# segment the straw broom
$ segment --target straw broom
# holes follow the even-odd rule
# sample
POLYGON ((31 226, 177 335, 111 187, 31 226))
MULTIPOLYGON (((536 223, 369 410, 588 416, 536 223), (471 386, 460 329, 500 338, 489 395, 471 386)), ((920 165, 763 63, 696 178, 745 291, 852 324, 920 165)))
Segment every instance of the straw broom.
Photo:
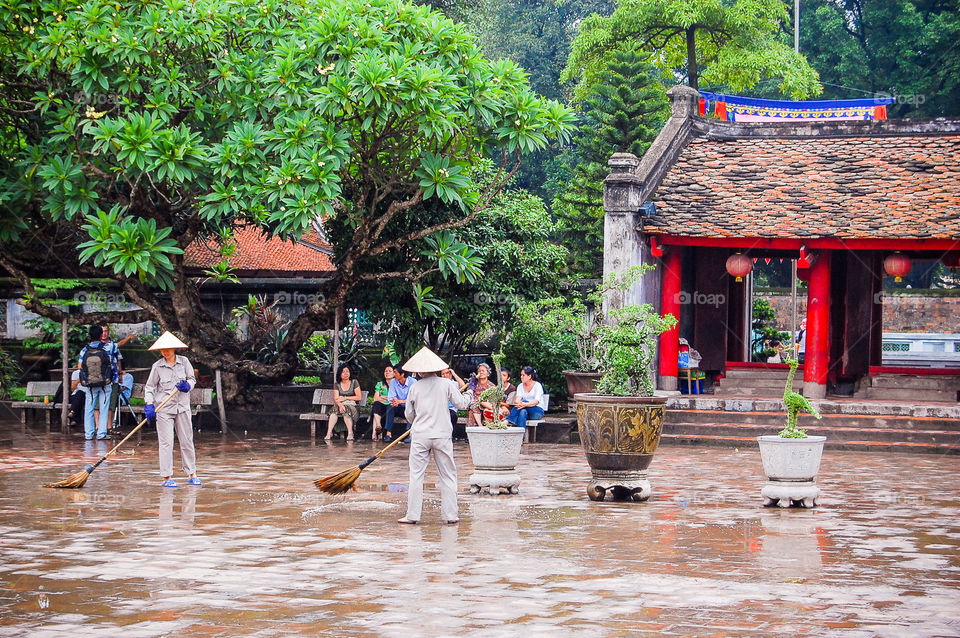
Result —
MULTIPOLYGON (((57 488, 78 489, 83 487, 92 472, 119 449, 124 443, 149 420, 145 417, 124 439, 102 457, 93 465, 88 465, 82 470, 71 475, 65 479, 54 483, 45 484, 44 487, 51 488, 57 488)), ((158 411, 171 399, 180 391, 176 390, 166 398, 156 409, 158 411)))
POLYGON ((389 445, 357 466, 333 475, 314 480, 314 485, 323 492, 331 494, 342 494, 351 489, 363 470, 368 466, 410 434, 409 430, 396 439, 389 445))

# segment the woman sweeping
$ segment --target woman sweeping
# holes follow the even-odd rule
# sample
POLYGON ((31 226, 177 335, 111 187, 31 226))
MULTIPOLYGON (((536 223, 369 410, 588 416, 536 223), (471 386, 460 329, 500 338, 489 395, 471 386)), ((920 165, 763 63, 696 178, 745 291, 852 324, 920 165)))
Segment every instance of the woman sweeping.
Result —
POLYGON ((176 349, 189 347, 170 332, 166 332, 148 349, 160 351, 162 358, 154 363, 144 388, 145 416, 156 423, 159 443, 159 461, 163 487, 177 487, 173 474, 173 449, 174 429, 179 440, 183 470, 189 476, 187 484, 199 486, 203 484, 196 474, 189 393, 196 383, 193 367, 186 357, 176 354, 176 349), (178 390, 179 395, 167 402, 158 413, 154 406, 155 398, 163 398, 178 390))

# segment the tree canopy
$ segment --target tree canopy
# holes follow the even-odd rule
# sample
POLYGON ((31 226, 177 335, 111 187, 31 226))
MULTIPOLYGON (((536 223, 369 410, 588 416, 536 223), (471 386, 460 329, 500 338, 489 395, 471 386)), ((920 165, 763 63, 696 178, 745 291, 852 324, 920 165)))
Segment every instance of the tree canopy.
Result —
MULTIPOLYGON (((0 160, 0 263, 31 292, 30 276, 39 271, 114 278, 143 310, 123 317, 128 320, 150 318, 186 337, 200 361, 247 377, 292 374, 298 348, 359 282, 411 275, 443 266, 459 277, 476 265, 459 246, 445 245, 399 271, 383 271, 377 261, 399 247, 426 239, 470 223, 514 172, 521 157, 569 134, 572 118, 566 107, 533 94, 522 71, 511 61, 488 61, 465 29, 432 10, 397 0, 195 0, 88 0, 78 5, 61 0, 12 0, 0 6, 0 142, 4 151, 0 160), (224 330, 222 320, 202 309, 195 282, 183 272, 183 249, 197 239, 225 236, 221 229, 251 226, 292 241, 312 227, 332 237, 337 271, 324 292, 326 303, 312 304, 291 326, 277 359, 269 364, 245 359, 245 347, 224 330), (478 186, 468 169, 484 156, 496 157, 497 171, 489 184, 478 186), (411 213, 424 202, 442 204, 447 216, 425 220, 411 213)), ((57 309, 30 302, 30 310, 57 319, 57 309)))
POLYGON ((856 96, 857 92, 884 93, 896 96, 895 103, 888 108, 890 118, 954 116, 960 115, 960 102, 956 97, 960 89, 960 15, 956 0, 842 0, 805 0, 801 8, 800 48, 819 71, 827 98, 847 98, 856 96))
POLYGON ((575 94, 582 99, 594 88, 599 72, 619 48, 634 47, 650 54, 650 60, 668 74, 685 78, 691 87, 698 89, 701 82, 711 86, 722 86, 732 91, 745 91, 764 78, 778 78, 781 92, 798 100, 821 92, 816 73, 780 36, 781 25, 787 18, 786 4, 779 0, 621 0, 611 16, 592 15, 585 20, 575 40, 562 79, 576 82, 575 94))
POLYGON ((614 58, 599 75, 594 91, 586 98, 580 128, 573 141, 575 164, 565 177, 563 190, 553 203, 553 210, 559 221, 559 233, 565 244, 571 247, 568 261, 571 272, 587 277, 602 278, 603 232, 603 181, 609 172, 607 162, 614 152, 628 152, 642 158, 669 116, 669 107, 664 87, 659 81, 655 70, 646 60, 646 56, 630 49, 616 51, 614 58))

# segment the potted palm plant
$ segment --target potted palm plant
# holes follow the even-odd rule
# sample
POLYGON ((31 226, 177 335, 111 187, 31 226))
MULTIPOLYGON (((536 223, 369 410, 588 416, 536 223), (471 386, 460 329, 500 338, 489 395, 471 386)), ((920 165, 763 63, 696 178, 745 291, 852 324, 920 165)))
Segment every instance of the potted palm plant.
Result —
MULTIPOLYGON (((659 444, 667 396, 656 396, 652 378, 652 365, 659 336, 677 324, 677 319, 672 315, 660 316, 650 304, 625 306, 608 314, 610 323, 595 327, 597 346, 601 356, 601 377, 594 393, 577 393, 577 420, 581 442, 593 477, 586 491, 591 500, 602 501, 609 490, 613 498, 643 501, 650 497, 651 489, 646 471, 659 444)), ((638 269, 641 274, 654 266, 638 269)))
POLYGON ((481 402, 489 402, 493 407, 492 413, 485 413, 484 426, 467 427, 466 431, 475 469, 469 480, 471 493, 485 492, 499 494, 502 490, 514 495, 519 492, 520 476, 516 470, 524 437, 524 428, 510 426, 501 415, 499 407, 504 399, 505 389, 501 372, 501 367, 504 355, 498 352, 493 357, 496 373, 497 384, 483 391, 479 398, 481 402))
POLYGON ((793 382, 798 366, 798 360, 785 354, 785 361, 790 367, 784 391, 783 400, 787 414, 787 426, 776 435, 765 435, 757 437, 763 466, 768 481, 761 491, 765 506, 789 507, 795 503, 807 508, 815 506, 821 490, 814 481, 819 469, 826 436, 809 436, 806 431, 798 427, 799 414, 804 410, 819 420, 821 416, 805 397, 793 391, 793 382))

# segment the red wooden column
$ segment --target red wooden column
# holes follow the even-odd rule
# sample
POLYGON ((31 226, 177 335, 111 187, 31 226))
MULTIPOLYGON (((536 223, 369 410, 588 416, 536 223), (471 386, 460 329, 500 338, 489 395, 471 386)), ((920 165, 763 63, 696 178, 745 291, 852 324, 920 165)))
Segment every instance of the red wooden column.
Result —
MULTIPOLYGON (((662 261, 661 304, 661 311, 662 315, 673 314, 679 321, 681 304, 681 267, 682 247, 673 245, 665 254, 662 261)), ((659 364, 659 388, 663 390, 677 390, 679 343, 679 325, 669 331, 662 333, 659 344, 660 359, 659 364)))
POLYGON ((803 393, 806 398, 825 398, 829 365, 830 287, 830 251, 823 250, 812 265, 808 285, 807 324, 803 393))

